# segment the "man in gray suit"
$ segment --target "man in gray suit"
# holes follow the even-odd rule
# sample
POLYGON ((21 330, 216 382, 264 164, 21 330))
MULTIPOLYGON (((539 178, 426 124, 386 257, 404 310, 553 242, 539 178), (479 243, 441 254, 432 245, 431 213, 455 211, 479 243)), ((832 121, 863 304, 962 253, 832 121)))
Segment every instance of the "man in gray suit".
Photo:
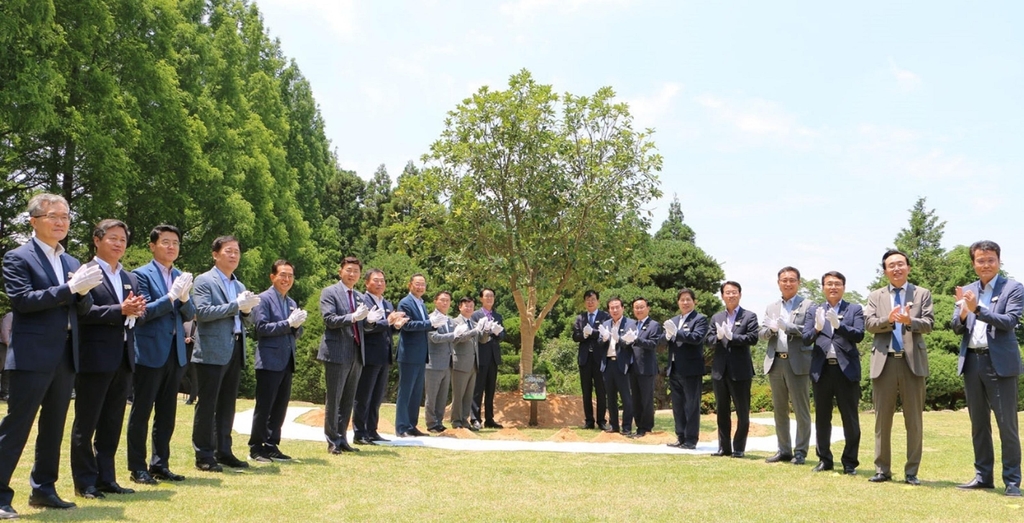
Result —
POLYGON ((467 296, 460 299, 459 306, 460 315, 453 320, 454 328, 452 367, 452 399, 451 422, 453 428, 467 428, 475 432, 481 428, 479 423, 470 424, 469 419, 471 412, 480 356, 479 345, 489 341, 491 334, 490 330, 492 323, 485 315, 474 322, 472 318, 475 306, 473 298, 467 296))
POLYGON ((1003 475, 1006 496, 1021 497, 1021 451, 1017 410, 1018 378, 1022 370, 1021 356, 1015 333, 1024 309, 1024 285, 999 274, 1001 248, 993 241, 979 241, 971 245, 970 251, 973 267, 980 279, 963 288, 957 287, 957 303, 951 322, 955 333, 962 335, 958 369, 964 378, 966 398, 971 421, 975 461, 975 479, 958 487, 965 489, 994 489, 994 454, 989 413, 994 413, 1000 435, 1003 475))
POLYGON ((425 374, 425 415, 428 432, 439 433, 447 429, 443 424, 444 414, 447 403, 451 382, 454 333, 454 325, 447 315, 451 304, 451 295, 446 291, 439 291, 434 298, 434 313, 429 317, 437 329, 427 332, 428 348, 428 357, 425 374))
POLYGON ((353 411, 356 390, 364 360, 362 341, 365 335, 362 322, 369 314, 369 308, 364 304, 362 294, 354 289, 361 276, 362 263, 357 257, 347 257, 342 260, 339 270, 340 282, 326 288, 321 292, 320 309, 324 320, 325 330, 316 358, 324 364, 326 385, 325 420, 324 426, 329 453, 358 452, 347 442, 347 432, 353 411))
POLYGON ((797 294, 800 284, 800 271, 788 265, 778 272, 778 284, 782 299, 767 307, 764 321, 759 330, 759 339, 769 341, 763 365, 764 374, 768 376, 772 391, 772 400, 778 446, 778 451, 765 460, 769 463, 787 461, 799 465, 804 464, 808 453, 811 429, 810 400, 810 379, 809 375, 813 346, 803 344, 802 329, 805 315, 812 303, 797 294), (797 425, 795 449, 792 444, 789 416, 791 402, 797 425))
POLYGON ((882 266, 889 284, 871 292, 864 310, 866 330, 874 335, 870 365, 870 375, 872 379, 872 397, 875 413, 875 461, 876 473, 868 480, 877 483, 891 480, 891 432, 898 395, 902 403, 907 437, 907 461, 905 465, 905 484, 921 485, 917 476, 922 454, 922 419, 926 391, 925 380, 929 372, 927 352, 923 335, 931 332, 934 322, 931 291, 907 282, 911 264, 907 255, 897 250, 889 250, 883 255, 882 266))
POLYGON ((239 242, 234 236, 221 236, 214 240, 211 251, 216 265, 210 270, 195 278, 193 295, 199 339, 194 348, 192 361, 198 364, 199 399, 195 409, 192 441, 195 451, 197 470, 221 473, 223 465, 234 468, 246 468, 249 464, 233 456, 231 435, 240 376, 245 363, 245 327, 253 325, 252 310, 260 301, 259 297, 246 289, 233 273, 237 269, 241 254, 239 242))

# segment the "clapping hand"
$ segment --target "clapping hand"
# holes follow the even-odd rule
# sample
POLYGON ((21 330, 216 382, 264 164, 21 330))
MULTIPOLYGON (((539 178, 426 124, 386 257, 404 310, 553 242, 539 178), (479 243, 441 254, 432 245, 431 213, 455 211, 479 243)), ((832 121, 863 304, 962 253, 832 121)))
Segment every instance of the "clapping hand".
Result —
POLYGON ((362 321, 368 316, 369 312, 369 307, 368 309, 364 303, 360 303, 356 309, 352 314, 353 321, 362 321))
POLYGON ((292 311, 287 320, 288 323, 291 328, 297 328, 301 326, 307 318, 308 313, 301 309, 297 309, 292 311))
POLYGON ((593 334, 594 330, 590 325, 589 323, 583 327, 582 331, 584 338, 588 338, 593 334))
POLYGON ((377 323, 384 319, 385 314, 383 310, 374 305, 370 310, 366 317, 366 321, 370 323, 377 323))
POLYGON ((838 329, 840 322, 837 314, 834 309, 829 309, 825 315, 827 319, 831 325, 833 330, 838 329))
POLYGON ((186 272, 175 278, 168 293, 168 296, 172 301, 180 299, 183 303, 188 301, 189 297, 189 292, 193 283, 193 274, 186 272))
POLYGON ((636 329, 631 329, 621 336, 621 341, 626 344, 630 344, 634 342, 638 337, 638 333, 636 329))
POLYGON ((465 333, 469 331, 469 327, 466 323, 462 323, 455 327, 453 332, 456 338, 462 337, 465 333))
POLYGON ((103 273, 101 268, 95 264, 83 265, 74 273, 69 273, 68 285, 72 292, 84 296, 92 289, 102 283, 103 279, 103 273))
POLYGON ((664 327, 666 339, 671 340, 675 337, 678 331, 678 326, 672 321, 670 320, 665 323, 664 327))
POLYGON ((819 307, 815 313, 814 326, 816 330, 820 332, 824 328, 825 320, 825 314, 824 307, 819 307))
POLYGON ((598 329, 599 331, 599 335, 600 341, 605 342, 610 339, 610 333, 605 325, 601 324, 598 329))

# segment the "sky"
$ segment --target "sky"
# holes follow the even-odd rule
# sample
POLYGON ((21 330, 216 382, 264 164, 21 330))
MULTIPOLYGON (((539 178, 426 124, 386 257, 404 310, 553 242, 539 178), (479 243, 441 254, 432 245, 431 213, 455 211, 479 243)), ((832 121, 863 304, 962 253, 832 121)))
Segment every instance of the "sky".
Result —
POLYGON ((778 295, 776 272, 785 265, 795 266, 809 279, 835 269, 847 276, 847 289, 867 295, 884 253, 908 221, 909 210, 920 196, 945 224, 944 248, 988 238, 1002 245, 1004 267, 1011 275, 1024 276, 1024 239, 1019 232, 1024 191, 1024 30, 1024 2, 719 2, 592 0, 416 1, 256 0, 270 34, 310 81, 341 165, 367 179, 383 163, 394 180, 409 160, 417 161, 441 135, 446 113, 482 86, 504 90, 510 76, 524 68, 559 92, 586 95, 608 85, 629 105, 637 127, 650 128, 664 164, 659 176, 664 197, 649 204, 655 231, 665 219, 672 196, 677 196, 699 246, 721 263, 727 278, 743 284, 742 306, 760 314, 778 295))

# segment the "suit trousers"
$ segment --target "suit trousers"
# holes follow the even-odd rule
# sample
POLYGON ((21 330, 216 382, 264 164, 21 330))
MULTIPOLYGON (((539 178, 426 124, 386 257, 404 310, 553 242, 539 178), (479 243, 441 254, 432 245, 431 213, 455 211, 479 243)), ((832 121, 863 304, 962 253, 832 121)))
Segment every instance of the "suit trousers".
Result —
POLYGON ((590 352, 587 362, 579 368, 585 420, 584 421, 587 426, 593 426, 599 423, 605 423, 607 410, 605 389, 603 376, 600 370, 600 359, 590 352), (596 418, 592 398, 596 395, 596 418))
POLYGON ((418 425, 419 410, 424 392, 424 385, 425 363, 403 363, 399 362, 399 383, 396 401, 396 432, 400 434, 410 431, 418 425))
POLYGON ((632 400, 628 376, 620 371, 613 361, 608 361, 603 375, 607 397, 607 406, 611 428, 615 431, 620 431, 619 414, 619 405, 618 400, 621 396, 622 406, 622 419, 621 428, 622 432, 630 432, 634 417, 632 400))
POLYGON ((38 413, 39 417, 38 428, 34 452, 35 461, 30 476, 33 494, 49 495, 56 494, 55 483, 58 478, 61 444, 74 381, 74 370, 71 352, 70 332, 66 344, 66 355, 53 370, 42 372, 18 370, 10 370, 10 386, 7 413, 0 423, 0 505, 11 505, 14 492, 10 485, 11 476, 19 461, 38 413))
POLYGON ((994 469, 994 456, 990 412, 994 413, 1001 440, 1002 469, 1004 484, 1021 486, 1021 448, 1019 432, 1017 405, 1018 391, 1018 376, 1001 377, 996 374, 991 363, 990 355, 968 352, 964 363, 963 372, 967 405, 971 421, 976 473, 986 481, 993 481, 994 469))
POLYGON ((389 378, 390 364, 379 365, 372 364, 363 366, 356 388, 353 417, 354 435, 355 439, 378 437, 379 410, 386 393, 389 378))
POLYGON ((779 452, 784 455, 798 454, 806 457, 808 453, 811 430, 810 396, 810 375, 798 375, 793 372, 789 359, 784 359, 776 356, 768 375, 772 393, 772 401, 778 447, 779 452), (791 402, 797 425, 795 448, 792 441, 789 416, 791 402))
POLYGON ((671 375, 669 383, 673 414, 675 425, 675 432, 679 442, 690 445, 697 445, 699 438, 701 396, 702 390, 703 376, 699 375, 693 376, 685 376, 675 373, 671 375))
POLYGON ((716 406, 716 415, 718 431, 719 449, 728 454, 736 452, 744 452, 749 429, 751 379, 735 380, 726 377, 720 380, 713 379, 712 383, 716 406), (732 429, 730 408, 735 408, 737 419, 737 426, 735 434, 730 441, 732 429))
POLYGON ((472 421, 494 423, 494 397, 496 389, 497 369, 497 365, 492 365, 481 366, 476 374, 476 378, 472 396, 471 413, 472 421), (483 405, 483 411, 484 417, 481 419, 481 405, 483 405))
POLYGON ((195 408, 193 432, 193 443, 196 459, 208 462, 215 459, 233 456, 231 432, 235 414, 235 408, 244 356, 242 340, 238 338, 230 361, 226 365, 198 364, 197 371, 199 386, 199 396, 195 408))
POLYGON ((163 366, 156 368, 137 365, 133 378, 134 388, 134 399, 128 416, 127 439, 127 464, 130 471, 148 470, 147 468, 165 468, 169 466, 170 441, 174 433, 178 390, 185 368, 179 365, 175 348, 175 342, 172 338, 169 354, 163 366), (147 467, 146 452, 147 440, 150 436, 149 425, 151 412, 153 414, 152 443, 152 453, 147 467))
POLYGON ((441 370, 425 369, 425 409, 426 427, 430 429, 443 427, 443 421, 452 381, 452 368, 441 370))
POLYGON ((326 438, 332 451, 347 440, 347 433, 353 412, 356 390, 362 369, 362 365, 356 360, 349 364, 344 364, 324 362, 326 389, 325 420, 324 425, 326 438))
POLYGON ((649 376, 631 372, 629 375, 630 390, 633 403, 633 411, 636 418, 636 427, 637 431, 650 432, 653 430, 654 422, 654 398, 655 376, 651 375, 649 376))
POLYGON ((812 385, 814 395, 815 413, 816 452, 821 462, 829 466, 835 466, 830 444, 833 408, 837 405, 841 417, 845 439, 845 445, 841 460, 844 469, 855 469, 859 464, 858 456, 861 433, 859 422, 859 414, 860 384, 849 380, 838 365, 832 365, 825 363, 819 380, 812 385))
POLYGON ((76 489, 114 483, 116 479, 114 460, 123 427, 127 400, 132 378, 130 367, 126 357, 116 371, 101 373, 78 373, 75 379, 75 416, 71 437, 71 470, 76 489))
POLYGON ((917 475, 922 455, 923 410, 926 392, 925 378, 912 373, 905 358, 888 357, 885 365, 879 377, 873 380, 872 395, 875 412, 875 466, 876 472, 891 476, 891 436, 898 395, 902 403, 903 414, 907 436, 907 459, 904 470, 906 475, 917 475))
POLYGON ((255 369, 256 386, 255 393, 255 404, 251 434, 248 444, 252 452, 258 452, 268 451, 280 445, 282 427, 286 417, 293 377, 293 362, 289 362, 284 370, 276 371, 261 369, 255 369))
POLYGON ((451 422, 453 427, 468 427, 468 422, 473 402, 473 393, 475 385, 479 381, 476 369, 474 369, 469 372, 458 371, 453 369, 451 374, 452 394, 452 399, 451 422))

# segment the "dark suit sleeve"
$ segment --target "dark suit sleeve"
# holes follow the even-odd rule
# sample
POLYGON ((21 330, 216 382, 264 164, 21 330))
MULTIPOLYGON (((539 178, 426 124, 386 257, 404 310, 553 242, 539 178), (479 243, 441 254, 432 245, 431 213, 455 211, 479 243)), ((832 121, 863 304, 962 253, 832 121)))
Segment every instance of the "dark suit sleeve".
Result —
POLYGON ((756 314, 748 310, 744 310, 740 332, 734 332, 732 340, 729 340, 728 347, 743 347, 756 345, 758 341, 759 328, 758 321, 756 314))
POLYGON ((815 317, 818 306, 817 304, 813 304, 808 309, 804 319, 804 324, 802 333, 802 337, 805 345, 813 344, 819 333, 814 327, 815 317))
POLYGON ((93 293, 106 292, 97 290, 104 285, 102 284, 90 291, 89 295, 93 298, 93 305, 83 314, 79 310, 79 320, 81 324, 108 325, 119 325, 124 323, 124 317, 120 302, 103 305, 96 305, 96 295, 93 293))
POLYGON ((583 329, 586 324, 586 316, 582 315, 577 315, 572 328, 572 340, 578 343, 582 343, 586 339, 583 335, 583 329))
MULTIPOLYGON (((865 338, 865 321, 862 306, 855 304, 849 304, 847 314, 853 314, 853 322, 841 321, 839 327, 834 331, 839 335, 851 342, 854 346, 865 338)), ((813 319, 812 321, 812 330, 813 328, 813 319)))
POLYGON ((258 305, 253 310, 253 315, 255 319, 255 327, 257 336, 261 338, 287 335, 292 333, 293 329, 288 323, 286 318, 282 320, 274 320, 272 313, 272 305, 270 299, 262 299, 258 305))
POLYGON ((633 343, 634 347, 639 349, 652 351, 656 350, 658 343, 662 336, 662 332, 660 324, 652 319, 648 325, 646 333, 641 333, 633 343))
POLYGON ((1018 282, 1009 280, 1004 284, 1012 287, 1008 293, 1004 293, 1006 296, 1006 304, 1003 313, 995 313, 992 307, 977 306, 975 313, 977 318, 998 330, 1007 331, 1013 331, 1019 323, 1022 312, 1022 300, 1024 300, 1024 287, 1018 282))
POLYGON ((399 305, 399 310, 405 312, 406 316, 410 318, 402 327, 401 330, 410 332, 419 331, 428 331, 433 329, 429 319, 423 320, 416 320, 412 319, 415 313, 414 308, 414 303, 409 300, 403 298, 399 305))
POLYGON ((75 298, 67 283, 38 290, 34 289, 32 282, 30 265, 28 260, 11 250, 4 256, 3 265, 3 273, 5 289, 13 308, 21 313, 31 313, 67 305, 75 298))
POLYGON ((709 332, 708 317, 698 314, 689 332, 685 332, 681 330, 678 331, 674 339, 675 343, 680 346, 682 343, 693 344, 702 344, 709 332))

